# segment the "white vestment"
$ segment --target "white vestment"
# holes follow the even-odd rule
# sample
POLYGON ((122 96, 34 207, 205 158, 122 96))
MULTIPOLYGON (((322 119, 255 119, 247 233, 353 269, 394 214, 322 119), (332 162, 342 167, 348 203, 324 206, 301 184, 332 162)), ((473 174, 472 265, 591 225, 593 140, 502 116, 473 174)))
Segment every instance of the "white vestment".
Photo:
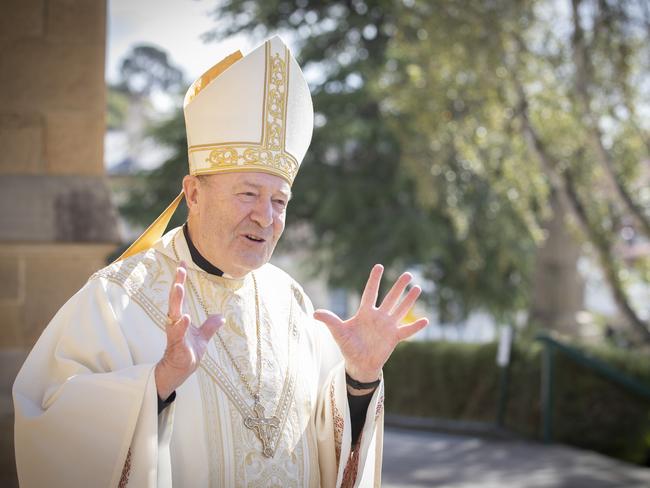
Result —
POLYGON ((312 305, 298 284, 270 263, 253 272, 258 288, 262 359, 260 372, 256 370, 256 319, 253 277, 230 279, 207 274, 192 262, 182 230, 176 229, 165 235, 152 249, 100 270, 62 307, 40 337, 18 375, 14 385, 16 463, 21 487, 63 486, 68 487, 171 487, 300 487, 379 486, 383 435, 383 384, 374 392, 357 448, 352 452, 350 418, 342 357, 327 328, 312 318, 312 305), (198 369, 177 390, 176 400, 159 415, 153 367, 163 355, 166 340, 164 332, 169 292, 179 259, 188 263, 188 281, 184 309, 192 318, 193 325, 203 323, 206 314, 194 291, 198 293, 210 313, 221 313, 227 321, 219 332, 252 388, 261 374, 260 400, 266 417, 277 416, 276 427, 267 431, 273 457, 262 455, 262 444, 255 432, 244 426, 244 417, 251 415, 253 400, 216 335, 198 369))

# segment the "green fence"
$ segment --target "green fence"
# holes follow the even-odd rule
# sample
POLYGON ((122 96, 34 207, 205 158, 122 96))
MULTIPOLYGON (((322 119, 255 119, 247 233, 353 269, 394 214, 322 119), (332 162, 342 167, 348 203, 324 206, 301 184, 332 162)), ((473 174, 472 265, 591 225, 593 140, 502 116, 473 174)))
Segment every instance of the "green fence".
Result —
POLYGON ((650 382, 650 358, 643 354, 603 347, 597 348, 563 344, 545 335, 534 342, 518 342, 514 344, 508 377, 508 395, 500 398, 502 371, 496 364, 497 345, 493 343, 477 345, 436 342, 408 342, 399 346, 384 369, 386 381, 386 408, 388 413, 443 419, 494 423, 499 415, 505 428, 526 437, 551 440, 594 450, 635 463, 646 464, 650 450, 650 398, 647 393, 650 382))
POLYGON ((541 398, 543 416, 542 425, 542 439, 547 442, 553 441, 553 425, 554 403, 556 354, 563 354, 572 361, 597 374, 607 379, 611 382, 641 398, 650 401, 650 388, 647 384, 599 359, 579 349, 560 342, 547 335, 541 335, 536 339, 543 344, 541 398))

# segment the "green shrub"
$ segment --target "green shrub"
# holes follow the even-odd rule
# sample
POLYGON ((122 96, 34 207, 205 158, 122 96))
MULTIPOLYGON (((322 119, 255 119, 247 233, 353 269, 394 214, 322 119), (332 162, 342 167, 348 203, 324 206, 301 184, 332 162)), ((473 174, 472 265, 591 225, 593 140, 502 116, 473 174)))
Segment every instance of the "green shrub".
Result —
MULTIPOLYGON (((398 347, 383 370, 386 383, 386 409, 388 413, 459 420, 494 422, 496 418, 499 389, 499 370, 496 364, 496 344, 464 344, 440 342, 407 342, 398 347)), ((579 364, 561 352, 556 352, 553 415, 553 437, 555 441, 593 450, 628 461, 642 464, 647 463, 650 450, 650 402, 579 364)), ((530 438, 541 438, 541 407, 540 403, 542 346, 538 343, 516 343, 513 349, 505 419, 506 428, 530 438)), ((603 347, 595 348, 575 347, 650 386, 650 359, 642 355, 603 347)))
POLYGON ((494 420, 497 388, 496 366, 493 359, 496 352, 494 344, 478 347, 472 345, 451 343, 411 342, 401 344, 392 356, 384 371, 387 386, 386 405, 387 411, 408 415, 439 417, 453 419, 468 419, 488 421, 494 420))
MULTIPOLYGON (((559 440, 576 446, 595 450, 631 462, 642 464, 646 463, 650 447, 648 440, 650 433, 650 402, 572 360, 564 354, 556 353, 556 389, 554 407, 554 436, 559 440)), ((590 350, 591 355, 636 378, 647 385, 650 385, 650 360, 639 355, 600 348, 590 350)))

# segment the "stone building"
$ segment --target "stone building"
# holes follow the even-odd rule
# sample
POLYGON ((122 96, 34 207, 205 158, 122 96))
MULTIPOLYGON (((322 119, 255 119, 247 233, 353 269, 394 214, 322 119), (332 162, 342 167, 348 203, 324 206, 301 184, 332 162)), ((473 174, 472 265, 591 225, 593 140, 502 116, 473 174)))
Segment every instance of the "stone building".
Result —
POLYGON ((103 266, 118 240, 115 212, 111 204, 104 174, 103 143, 105 124, 105 87, 104 74, 106 27, 106 0, 1 0, 0 5, 0 427, 0 485, 17 487, 13 449, 13 422, 11 388, 14 378, 27 353, 55 312, 87 279, 91 273, 103 266))

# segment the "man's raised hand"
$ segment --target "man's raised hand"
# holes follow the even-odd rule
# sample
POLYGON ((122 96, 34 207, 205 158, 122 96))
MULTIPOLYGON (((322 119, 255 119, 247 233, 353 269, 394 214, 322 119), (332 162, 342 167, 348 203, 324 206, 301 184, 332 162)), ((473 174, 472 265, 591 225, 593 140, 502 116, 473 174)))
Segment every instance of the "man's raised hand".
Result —
POLYGON ((428 319, 422 318, 401 326, 403 319, 415 303, 421 292, 420 287, 414 286, 401 298, 412 278, 409 272, 402 274, 387 294, 380 306, 376 306, 380 282, 383 272, 383 265, 374 265, 363 293, 358 311, 354 316, 344 321, 331 311, 325 310, 315 310, 314 318, 326 324, 344 356, 346 371, 353 378, 361 382, 371 382, 378 379, 382 368, 399 342, 413 335, 428 324, 428 319))
POLYGON ((175 277, 169 294, 168 319, 165 330, 167 343, 164 355, 155 368, 155 378, 158 395, 164 401, 197 369, 211 339, 219 328, 225 323, 222 315, 210 315, 200 327, 192 327, 189 314, 183 314, 183 304, 185 293, 185 283, 187 276, 186 264, 182 261, 176 271, 175 277))

